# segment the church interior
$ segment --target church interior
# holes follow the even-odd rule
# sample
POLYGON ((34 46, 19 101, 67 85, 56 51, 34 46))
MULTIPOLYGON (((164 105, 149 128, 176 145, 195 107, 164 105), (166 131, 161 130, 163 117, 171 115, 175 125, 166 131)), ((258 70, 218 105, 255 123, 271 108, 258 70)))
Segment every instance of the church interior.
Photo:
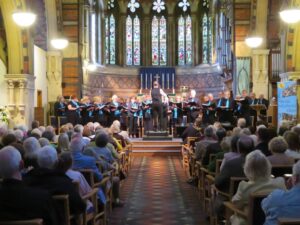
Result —
POLYGON ((0 0, 0 225, 221 225, 285 225, 300 224, 300 97, 300 0, 0 0))

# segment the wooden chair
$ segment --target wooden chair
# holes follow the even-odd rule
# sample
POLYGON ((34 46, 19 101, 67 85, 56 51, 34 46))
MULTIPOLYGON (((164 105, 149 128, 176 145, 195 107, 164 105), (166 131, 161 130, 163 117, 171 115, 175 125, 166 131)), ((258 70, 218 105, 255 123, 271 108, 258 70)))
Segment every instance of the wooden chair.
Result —
POLYGON ((24 220, 8 221, 0 221, 0 225, 43 225, 43 220, 41 219, 34 219, 30 220, 24 220))
POLYGON ((272 170, 271 174, 275 177, 280 177, 285 175, 283 174, 292 174, 292 165, 274 165, 273 167, 272 165, 272 170))
POLYGON ((91 224, 93 225, 97 223, 95 222, 101 219, 105 220, 105 212, 103 211, 99 212, 98 207, 98 205, 97 194, 99 190, 98 188, 94 188, 92 191, 82 197, 82 199, 86 201, 88 200, 93 204, 94 210, 91 212, 87 212, 86 210, 84 214, 83 212, 83 225, 91 224))
POLYGON ((239 216, 245 219, 246 220, 248 225, 263 225, 265 221, 265 215, 261 207, 261 201, 270 193, 262 192, 256 192, 258 193, 254 193, 250 194, 249 199, 248 206, 248 213, 247 213, 242 210, 238 208, 231 202, 225 202, 224 204, 226 208, 226 224, 229 225, 230 223, 230 216, 234 213, 239 216))
POLYGON ((300 225, 300 218, 278 218, 278 225, 300 225))
MULTIPOLYGON (((110 213, 112 210, 112 203, 113 199, 112 192, 112 177, 113 176, 109 175, 103 178, 100 182, 96 182, 94 177, 94 173, 93 170, 89 169, 79 169, 81 170, 77 170, 82 173, 92 188, 102 188, 103 192, 104 191, 106 199, 106 203, 107 201, 105 208, 107 205, 110 213), (108 181, 109 182, 111 183, 111 187, 109 188, 107 188, 108 181)), ((105 175, 104 173, 103 175, 105 175)))
POLYGON ((188 153, 190 150, 190 149, 194 147, 196 139, 198 138, 195 137, 188 137, 187 140, 187 144, 182 145, 181 154, 182 152, 182 160, 183 168, 186 170, 188 170, 189 166, 189 162, 188 153))
POLYGON ((80 216, 71 215, 70 209, 69 198, 68 194, 64 194, 66 195, 56 195, 52 196, 53 199, 58 207, 61 207, 59 208, 63 210, 62 211, 60 210, 58 211, 62 213, 63 219, 63 224, 66 225, 71 225, 71 221, 74 220, 81 221, 80 216))

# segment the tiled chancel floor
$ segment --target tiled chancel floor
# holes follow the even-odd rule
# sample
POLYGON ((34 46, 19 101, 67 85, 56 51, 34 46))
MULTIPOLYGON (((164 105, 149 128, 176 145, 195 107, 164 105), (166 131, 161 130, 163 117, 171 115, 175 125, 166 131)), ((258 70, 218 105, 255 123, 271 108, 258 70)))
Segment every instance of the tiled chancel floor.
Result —
POLYGON ((126 205, 122 208, 115 208, 109 222, 110 225, 195 225, 203 225, 207 224, 201 205, 194 187, 186 183, 186 177, 179 158, 174 156, 165 157, 161 156, 147 157, 135 157, 130 171, 130 175, 126 180, 121 190, 122 198, 126 205))

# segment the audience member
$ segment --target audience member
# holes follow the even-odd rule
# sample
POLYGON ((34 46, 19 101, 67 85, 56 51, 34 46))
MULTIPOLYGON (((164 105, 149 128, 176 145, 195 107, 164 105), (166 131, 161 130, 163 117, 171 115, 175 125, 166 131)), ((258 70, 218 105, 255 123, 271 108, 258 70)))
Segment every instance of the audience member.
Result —
POLYGON ((189 137, 193 137, 200 138, 201 134, 201 130, 202 120, 201 118, 196 118, 195 122, 189 126, 185 129, 181 136, 182 139, 184 144, 187 144, 187 138, 189 137))
POLYGON ((206 151, 202 160, 202 164, 205 166, 209 164, 210 155, 213 154, 215 154, 221 151, 222 150, 221 147, 220 143, 221 143, 223 139, 226 135, 226 130, 223 128, 221 128, 216 131, 216 135, 218 139, 219 140, 215 143, 209 144, 206 149, 206 151))
POLYGON ((70 145, 69 136, 65 133, 61 133, 58 138, 58 144, 57 149, 59 153, 70 151, 70 145))
POLYGON ((285 152, 287 150, 288 146, 287 142, 285 141, 283 137, 274 137, 269 143, 269 149, 271 152, 273 154, 267 157, 270 162, 273 165, 271 166, 278 165, 290 165, 294 164, 294 160, 293 158, 286 155, 285 152))
MULTIPOLYGON (((246 158, 244 168, 244 173, 248 181, 240 181, 236 194, 232 197, 232 203, 238 208, 243 211, 247 214, 248 212, 248 203, 250 195, 255 192, 270 192, 275 189, 279 188, 280 189, 285 189, 285 182, 283 178, 279 178, 271 179, 271 165, 264 154, 259 150, 255 150, 247 155, 246 158)), ((231 218, 231 225, 241 225, 247 223, 245 219, 237 215, 233 215, 231 218)))
POLYGON ((300 150, 299 136, 295 133, 291 131, 286 131, 283 136, 286 141, 288 145, 288 148, 285 153, 286 155, 295 159, 300 159, 300 154, 299 150, 300 150))
POLYGON ((268 148, 269 136, 269 130, 266 128, 262 127, 257 130, 257 133, 258 143, 255 147, 255 149, 261 150, 263 154, 265 154, 267 156, 271 155, 271 153, 268 148))
POLYGON ((277 218, 300 218, 300 213, 299 215, 300 209, 300 160, 293 166, 293 173, 292 180, 293 186, 289 191, 281 190, 275 190, 268 196, 263 200, 261 205, 264 212, 265 212, 266 218, 264 225, 272 225, 277 224, 277 218))
POLYGON ((200 141, 195 143, 195 156, 196 160, 202 160, 206 152, 206 149, 208 145, 212 144, 217 142, 216 138, 215 131, 214 127, 211 125, 207 127, 206 127, 204 131, 204 136, 200 141))
POLYGON ((52 195, 67 194, 69 195, 70 209, 72 214, 79 214, 85 211, 86 207, 85 202, 81 198, 76 188, 70 179, 63 173, 55 169, 58 159, 57 153, 55 149, 51 146, 44 146, 38 153, 37 159, 39 168, 35 168, 31 170, 24 176, 24 180, 29 186, 43 189, 49 191, 52 195))
POLYGON ((43 219, 43 223, 46 225, 55 225, 59 224, 57 218, 51 196, 48 191, 43 190, 35 188, 28 187, 23 183, 22 178, 21 171, 23 167, 23 162, 20 154, 13 146, 8 146, 0 150, 0 175, 3 179, 2 183, 0 187, 0 221, 18 220, 22 220, 39 218, 43 219))

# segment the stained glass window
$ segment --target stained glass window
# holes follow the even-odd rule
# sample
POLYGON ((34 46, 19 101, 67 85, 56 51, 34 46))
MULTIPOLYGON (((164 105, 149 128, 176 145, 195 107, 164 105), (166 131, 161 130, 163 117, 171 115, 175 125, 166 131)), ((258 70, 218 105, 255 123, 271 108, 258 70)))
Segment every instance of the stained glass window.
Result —
POLYGON ((192 23, 189 10, 190 4, 188 0, 183 0, 179 1, 178 6, 182 12, 182 13, 178 19, 178 42, 177 40, 178 48, 178 65, 185 65, 192 64, 192 23))
POLYGON ((180 17, 178 21, 178 64, 181 65, 191 64, 192 62, 192 24, 191 17, 189 16, 185 17, 181 16, 180 17))
POLYGON ((140 65, 140 21, 137 15, 134 19, 130 16, 128 16, 126 20, 126 61, 127 65, 140 65))
POLYGON ((213 43, 212 36, 212 27, 213 27, 211 15, 210 17, 209 12, 209 6, 210 8, 209 0, 203 0, 202 3, 203 8, 202 19, 201 24, 202 22, 202 63, 211 63, 212 61, 212 48, 213 50, 212 43, 213 43))
POLYGON ((115 19, 113 14, 111 14, 111 15, 105 18, 105 52, 106 64, 115 64, 116 62, 116 51, 115 47, 116 31, 116 26, 115 19))
POLYGON ((166 65, 167 63, 167 26, 165 17, 163 16, 160 17, 154 16, 152 20, 152 65, 166 65))

